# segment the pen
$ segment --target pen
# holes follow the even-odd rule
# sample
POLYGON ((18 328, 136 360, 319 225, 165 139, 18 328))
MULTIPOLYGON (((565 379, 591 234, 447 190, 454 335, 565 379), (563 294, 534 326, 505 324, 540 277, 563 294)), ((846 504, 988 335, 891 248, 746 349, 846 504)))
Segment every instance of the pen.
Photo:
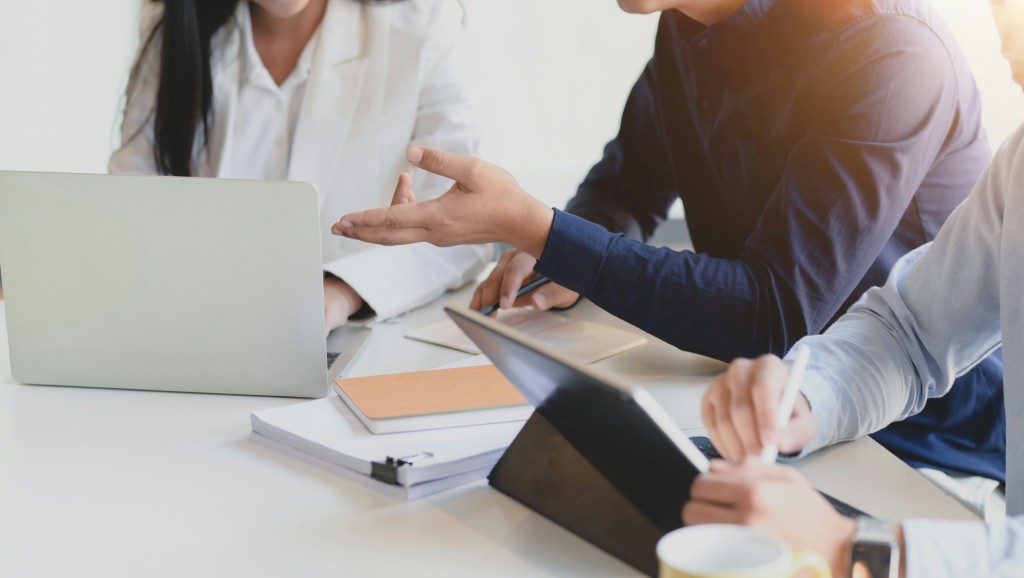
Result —
MULTIPOLYGON (((520 288, 516 295, 516 299, 520 298, 543 285, 551 281, 546 277, 542 276, 527 284, 520 288)), ((489 315, 494 312, 499 308, 500 302, 491 305, 481 310, 480 313, 484 315, 489 315)))
MULTIPOLYGON (((783 430, 788 424, 794 408, 801 382, 810 358, 810 351, 807 346, 801 345, 796 348, 793 364, 790 370, 789 379, 784 389, 778 408, 776 418, 776 432, 783 430)), ((779 452, 777 442, 766 446, 762 449, 761 458, 762 462, 769 464, 775 463, 779 452)))

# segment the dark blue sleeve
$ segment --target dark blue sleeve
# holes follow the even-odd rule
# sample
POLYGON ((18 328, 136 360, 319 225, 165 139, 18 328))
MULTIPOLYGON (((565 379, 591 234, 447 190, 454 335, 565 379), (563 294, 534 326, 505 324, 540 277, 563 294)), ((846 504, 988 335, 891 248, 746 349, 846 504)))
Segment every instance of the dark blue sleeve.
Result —
POLYGON ((535 270, 582 294, 611 313, 683 349, 726 360, 770 352, 782 354, 801 336, 820 331, 853 291, 894 232, 956 122, 959 95, 952 63, 941 41, 925 27, 909 19, 892 17, 856 26, 844 34, 822 58, 815 120, 796 144, 754 231, 747 239, 742 257, 734 260, 651 247, 557 210, 549 239, 535 270))
POLYGON ((654 117, 655 103, 654 99, 655 77, 652 59, 634 86, 625 105, 618 135, 606 145, 602 158, 590 171, 567 206, 565 211, 602 225, 610 231, 625 233, 628 238, 647 240, 665 219, 677 195, 661 127, 654 117))

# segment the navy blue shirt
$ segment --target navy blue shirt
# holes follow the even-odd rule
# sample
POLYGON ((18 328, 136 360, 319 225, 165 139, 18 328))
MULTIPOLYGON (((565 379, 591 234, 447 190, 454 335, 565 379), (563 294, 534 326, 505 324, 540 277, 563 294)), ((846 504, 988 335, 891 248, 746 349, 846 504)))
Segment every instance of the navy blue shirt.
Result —
MULTIPOLYGON (((537 271, 582 294, 606 310, 683 349, 725 360, 771 352, 782 356, 800 337, 822 331, 869 287, 882 284, 894 262, 906 252, 931 240, 950 213, 967 195, 991 157, 980 121, 980 99, 972 76, 950 33, 923 0, 749 0, 737 14, 708 28, 675 11, 662 13, 653 57, 627 99, 620 130, 563 212, 557 211, 537 271), (644 245, 677 197, 682 199, 696 252, 676 251, 644 245)), ((912 464, 1003 479, 1005 443, 1001 360, 993 357, 963 378, 977 382, 929 403, 925 412, 875 435, 878 440, 912 464)))

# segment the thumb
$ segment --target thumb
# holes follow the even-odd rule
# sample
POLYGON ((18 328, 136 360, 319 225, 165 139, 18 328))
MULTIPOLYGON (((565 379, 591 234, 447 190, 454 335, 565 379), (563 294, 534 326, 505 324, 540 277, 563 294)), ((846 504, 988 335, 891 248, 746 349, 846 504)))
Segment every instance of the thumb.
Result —
POLYGON ((445 177, 467 185, 472 185, 473 175, 483 161, 476 158, 454 154, 423 146, 413 146, 407 150, 407 159, 414 165, 431 173, 445 177))
POLYGON ((416 202, 415 194, 412 189, 412 180, 410 175, 406 173, 401 173, 395 190, 391 204, 392 206, 404 204, 412 204, 416 202))

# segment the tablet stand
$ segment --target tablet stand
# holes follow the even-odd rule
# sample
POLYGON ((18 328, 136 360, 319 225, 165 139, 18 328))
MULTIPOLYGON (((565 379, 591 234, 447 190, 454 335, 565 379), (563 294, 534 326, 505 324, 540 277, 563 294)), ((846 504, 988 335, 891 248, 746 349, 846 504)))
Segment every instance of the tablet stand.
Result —
POLYGON ((657 480, 652 480, 652 473, 628 458, 603 449, 593 442, 565 427, 560 428, 535 411, 490 474, 489 482, 495 488, 637 569, 651 576, 657 575, 658 565, 655 548, 660 537, 681 524, 681 511, 655 512, 633 503, 620 488, 649 488, 655 491, 663 490, 657 480), (612 477, 601 472, 613 472, 612 477))

